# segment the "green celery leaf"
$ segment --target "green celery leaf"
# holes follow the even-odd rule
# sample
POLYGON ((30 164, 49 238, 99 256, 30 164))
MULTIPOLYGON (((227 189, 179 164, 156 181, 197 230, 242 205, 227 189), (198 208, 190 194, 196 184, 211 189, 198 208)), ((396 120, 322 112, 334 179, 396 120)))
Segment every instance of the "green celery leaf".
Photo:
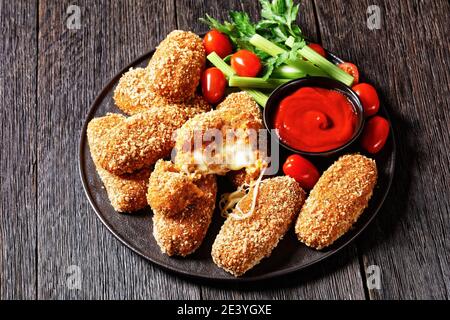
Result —
POLYGON ((271 4, 269 0, 260 0, 261 8, 262 6, 261 13, 261 17, 266 19, 268 20, 272 20, 273 15, 272 8, 271 4))
POLYGON ((208 25, 211 29, 215 29, 219 31, 228 35, 232 32, 232 27, 229 25, 222 24, 218 22, 218 21, 207 14, 206 15, 206 19, 204 18, 200 18, 200 21, 208 25))
POLYGON ((290 21, 295 23, 298 15, 299 9, 299 4, 296 5, 291 8, 290 14, 289 12, 290 16, 290 21))
POLYGON ((229 14, 236 27, 236 28, 240 34, 244 36, 249 37, 255 34, 256 30, 254 24, 251 22, 249 17, 247 13, 243 12, 231 11, 229 14))
POLYGON ((273 11, 282 18, 285 13, 286 13, 286 4, 285 0, 274 0, 272 4, 273 11))

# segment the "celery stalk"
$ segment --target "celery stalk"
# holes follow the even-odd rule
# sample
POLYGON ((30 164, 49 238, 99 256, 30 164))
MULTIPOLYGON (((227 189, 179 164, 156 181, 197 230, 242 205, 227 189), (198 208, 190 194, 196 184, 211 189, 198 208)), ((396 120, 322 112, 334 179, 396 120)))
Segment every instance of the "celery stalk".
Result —
POLYGON ((295 44, 295 38, 293 36, 289 36, 285 43, 286 46, 291 47, 295 44))
POLYGON ((342 82, 348 86, 352 86, 351 85, 355 79, 350 75, 328 60, 316 52, 308 46, 304 46, 303 48, 299 50, 300 54, 312 63, 316 65, 330 76, 335 79, 342 82))
POLYGON ((272 79, 270 78, 266 80, 262 78, 250 77, 245 77, 233 76, 229 78, 229 86, 232 87, 256 88, 265 89, 274 89, 283 84, 291 80, 289 79, 272 79))
MULTIPOLYGON (((225 75, 225 77, 229 79, 235 75, 235 71, 226 63, 214 52, 211 52, 207 57, 207 59, 225 75)), ((268 99, 268 96, 261 92, 260 91, 246 88, 239 88, 241 89, 249 94, 260 106, 265 107, 266 103, 268 99)))
POLYGON ((311 63, 311 62, 299 59, 297 60, 290 60, 286 61, 287 64, 300 70, 306 74, 312 76, 321 76, 328 77, 328 75, 323 71, 316 66, 311 63))
MULTIPOLYGON (((304 46, 299 52, 305 58, 314 66, 311 67, 303 61, 299 60, 294 61, 290 60, 286 61, 287 64, 297 67, 309 75, 327 75, 349 86, 353 83, 353 77, 316 52, 308 46, 304 46), (320 68, 320 71, 315 70, 320 68)), ((261 50, 273 56, 274 56, 288 52, 270 41, 259 35, 255 34, 250 40, 250 43, 261 50)), ((294 42, 294 38, 288 38, 285 45, 293 46, 294 42)))
POLYGON ((264 108, 267 102, 268 98, 268 96, 260 91, 252 89, 246 89, 243 91, 246 91, 258 104, 264 108))
POLYGON ((218 53, 212 52, 207 57, 208 60, 216 67, 222 71, 226 78, 229 78, 235 74, 235 71, 216 54, 218 53))
MULTIPOLYGON (((254 46, 270 55, 275 57, 281 54, 287 53, 287 51, 261 36, 256 34, 250 38, 249 42, 254 46)), ((328 75, 310 62, 299 60, 287 60, 286 63, 287 64, 297 68, 301 70, 302 72, 311 76, 326 76, 328 75)))
POLYGON ((286 51, 286 50, 276 45, 258 34, 254 34, 250 39, 249 42, 254 46, 274 57, 287 52, 286 51))

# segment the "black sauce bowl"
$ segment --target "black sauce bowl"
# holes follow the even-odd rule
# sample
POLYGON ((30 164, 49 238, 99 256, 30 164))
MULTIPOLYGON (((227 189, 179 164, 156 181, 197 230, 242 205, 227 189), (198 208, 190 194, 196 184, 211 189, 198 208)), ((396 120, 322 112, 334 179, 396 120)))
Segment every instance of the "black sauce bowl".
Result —
POLYGON ((351 149, 357 139, 360 135, 364 126, 364 115, 362 103, 356 93, 349 87, 339 81, 323 77, 307 77, 293 80, 280 86, 272 92, 266 104, 263 115, 265 125, 271 134, 275 136, 281 146, 285 149, 292 152, 306 156, 327 157, 341 154, 351 149), (302 87, 316 87, 338 91, 346 96, 352 105, 357 116, 357 122, 355 131, 351 139, 340 147, 322 152, 309 152, 296 149, 284 143, 277 134, 274 129, 274 120, 275 114, 282 100, 302 87))

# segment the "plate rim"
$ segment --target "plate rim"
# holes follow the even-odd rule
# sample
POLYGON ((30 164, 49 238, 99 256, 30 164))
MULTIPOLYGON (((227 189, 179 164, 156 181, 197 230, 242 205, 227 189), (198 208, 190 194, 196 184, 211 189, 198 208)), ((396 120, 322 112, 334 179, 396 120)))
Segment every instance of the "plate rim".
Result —
MULTIPOLYGON (((389 170, 391 173, 386 190, 373 212, 373 213, 357 232, 344 242, 337 248, 326 253, 317 259, 299 266, 293 266, 280 270, 273 271, 259 275, 247 277, 227 277, 219 278, 207 275, 195 274, 177 267, 166 265, 150 257, 128 243, 126 239, 117 233, 112 226, 104 217, 100 210, 97 206, 89 190, 86 174, 82 164, 84 160, 84 148, 87 142, 87 137, 86 135, 88 123, 93 117, 98 105, 125 72, 131 68, 151 57, 154 53, 156 49, 151 49, 134 60, 114 75, 100 91, 90 106, 87 114, 84 119, 83 125, 81 129, 78 147, 78 169, 84 192, 97 217, 112 235, 129 249, 146 260, 167 271, 193 279, 217 282, 254 282, 271 279, 301 271, 309 268, 336 254, 346 247, 364 232, 378 214, 386 199, 389 194, 394 179, 397 160, 397 150, 395 132, 390 113, 384 105, 385 115, 390 125, 390 134, 392 137, 392 164, 389 170)), ((344 61, 335 54, 327 50, 325 51, 334 59, 338 61, 344 61)))

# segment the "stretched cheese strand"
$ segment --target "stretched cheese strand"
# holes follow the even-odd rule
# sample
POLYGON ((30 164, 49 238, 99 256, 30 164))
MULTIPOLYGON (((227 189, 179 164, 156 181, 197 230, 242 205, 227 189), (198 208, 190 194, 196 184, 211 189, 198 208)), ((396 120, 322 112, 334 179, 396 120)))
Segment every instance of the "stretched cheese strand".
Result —
POLYGON ((219 207, 221 211, 221 215, 225 217, 231 216, 233 218, 237 220, 245 219, 249 217, 254 213, 259 190, 259 186, 265 173, 266 167, 264 165, 258 178, 251 186, 243 185, 233 192, 229 193, 223 194, 219 203, 219 207), (239 208, 239 203, 248 191, 252 185, 253 189, 252 202, 251 207, 249 211, 245 213, 239 208), (233 207, 238 213, 233 212, 233 207))

